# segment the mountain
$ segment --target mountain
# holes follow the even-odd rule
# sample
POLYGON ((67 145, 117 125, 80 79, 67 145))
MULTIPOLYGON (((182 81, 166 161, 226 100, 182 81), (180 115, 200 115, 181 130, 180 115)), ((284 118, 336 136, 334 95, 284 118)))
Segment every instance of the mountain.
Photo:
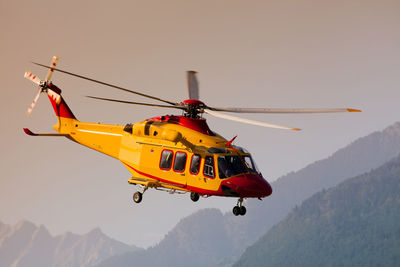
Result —
POLYGON ((339 150, 329 157, 311 164, 299 171, 290 173, 280 178, 272 183, 273 194, 261 202, 259 201, 248 201, 248 214, 239 220, 230 214, 228 214, 231 230, 236 233, 245 230, 242 235, 233 236, 237 245, 245 244, 248 245, 254 243, 259 237, 265 233, 275 224, 281 220, 288 214, 290 210, 315 193, 325 188, 326 189, 335 186, 346 179, 369 171, 380 166, 395 157, 400 153, 400 122, 397 122, 380 132, 375 132, 367 136, 358 139, 347 146, 339 150))
POLYGON ((399 266, 400 258, 400 156, 396 159, 369 173, 347 180, 336 187, 316 194, 306 201, 299 207, 294 209, 283 221, 276 225, 258 241, 252 246, 248 248, 241 258, 234 266, 373 266, 399 266))
POLYGON ((159 244, 144 251, 129 253, 120 256, 116 256, 102 262, 99 266, 194 266, 205 266, 212 262, 218 262, 221 254, 229 254, 233 247, 225 242, 229 239, 228 232, 225 228, 224 217, 222 213, 217 209, 203 209, 190 216, 183 219, 171 230, 159 244))
POLYGON ((6 225, 0 222, 0 266, 11 266, 15 267, 30 266, 92 266, 109 257, 129 251, 139 250, 139 248, 133 246, 129 246, 106 236, 97 228, 84 235, 78 235, 70 233, 66 233, 63 235, 53 237, 43 225, 38 227, 29 221, 21 221, 13 226, 6 225))
POLYGON ((129 266, 139 262, 143 265, 150 266, 173 265, 182 266, 189 262, 195 266, 229 266, 239 259, 244 250, 264 234, 275 224, 282 220, 294 207, 321 190, 335 186, 346 179, 369 171, 374 168, 378 167, 396 156, 400 153, 400 123, 398 122, 380 132, 375 132, 367 136, 358 139, 327 158, 316 162, 296 172, 289 173, 272 183, 273 194, 262 201, 251 199, 246 201, 247 212, 246 216, 234 217, 230 211, 223 216, 214 210, 204 210, 187 217, 183 220, 156 246, 140 253, 128 253, 124 255, 112 257, 99 266, 129 266), (164 258, 162 264, 152 257, 155 250, 164 255, 177 255, 164 258), (218 238, 210 237, 207 241, 203 237, 214 231, 217 227, 221 233, 218 238), (191 228, 183 227, 185 221, 192 221, 191 228), (187 254, 187 248, 192 247, 195 243, 191 256, 187 254), (212 250, 212 256, 206 257, 208 252, 212 250), (215 225, 210 223, 211 218, 215 221, 215 225), (181 244, 172 247, 167 244, 181 244))

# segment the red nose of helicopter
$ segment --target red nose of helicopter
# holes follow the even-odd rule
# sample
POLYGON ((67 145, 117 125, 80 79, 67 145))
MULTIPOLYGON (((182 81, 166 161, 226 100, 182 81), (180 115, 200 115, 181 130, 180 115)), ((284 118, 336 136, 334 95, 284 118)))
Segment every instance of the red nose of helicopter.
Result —
POLYGON ((237 196, 245 198, 246 197, 254 197, 261 198, 266 197, 272 194, 272 189, 270 185, 261 175, 255 174, 247 174, 233 177, 222 182, 221 189, 226 196, 237 196))

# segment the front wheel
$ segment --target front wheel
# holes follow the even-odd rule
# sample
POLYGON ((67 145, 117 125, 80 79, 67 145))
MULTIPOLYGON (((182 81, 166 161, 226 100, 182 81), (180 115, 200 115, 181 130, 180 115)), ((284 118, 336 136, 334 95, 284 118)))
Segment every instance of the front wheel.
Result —
POLYGON ((240 215, 240 207, 239 206, 235 206, 232 211, 234 212, 232 213, 236 216, 240 215))
POLYGON ((194 192, 191 192, 190 197, 193 202, 197 202, 199 199, 199 194, 194 192))
POLYGON ((136 203, 140 203, 142 200, 142 193, 138 192, 135 192, 133 195, 133 201, 136 203))
POLYGON ((240 215, 243 216, 246 214, 246 208, 243 206, 241 206, 240 209, 240 215))

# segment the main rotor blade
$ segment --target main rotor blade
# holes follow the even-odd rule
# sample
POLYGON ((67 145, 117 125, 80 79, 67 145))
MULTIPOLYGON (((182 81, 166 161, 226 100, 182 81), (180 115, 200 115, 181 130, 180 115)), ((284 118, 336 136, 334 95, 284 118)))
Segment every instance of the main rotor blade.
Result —
POLYGON ((207 107, 207 109, 209 109, 213 111, 220 111, 238 113, 273 113, 277 114, 294 113, 304 113, 302 114, 309 113, 330 113, 353 112, 361 112, 361 110, 349 108, 312 108, 308 109, 292 108, 225 108, 211 107, 207 107))
POLYGON ((213 116, 229 120, 245 123, 254 125, 272 128, 275 128, 289 130, 293 130, 298 131, 302 129, 283 126, 272 124, 267 123, 253 120, 246 119, 234 116, 229 115, 214 111, 205 109, 204 112, 213 116))
POLYGON ((73 76, 90 81, 97 83, 114 88, 120 90, 138 95, 145 97, 163 102, 172 105, 176 105, 178 104, 170 101, 169 101, 156 97, 142 93, 124 88, 119 86, 114 85, 100 81, 90 78, 80 75, 76 74, 66 71, 56 68, 49 67, 40 63, 32 62, 33 64, 46 68, 73 76))
POLYGON ((193 71, 187 71, 187 78, 189 95, 189 99, 192 99, 199 100, 199 84, 196 76, 197 72, 193 71))
POLYGON ((186 109, 183 107, 179 106, 175 106, 163 105, 146 103, 136 102, 127 101, 114 99, 105 98, 92 96, 85 96, 89 98, 96 99, 106 101, 121 103, 128 104, 140 105, 147 106, 158 107, 167 108, 182 109, 186 109))

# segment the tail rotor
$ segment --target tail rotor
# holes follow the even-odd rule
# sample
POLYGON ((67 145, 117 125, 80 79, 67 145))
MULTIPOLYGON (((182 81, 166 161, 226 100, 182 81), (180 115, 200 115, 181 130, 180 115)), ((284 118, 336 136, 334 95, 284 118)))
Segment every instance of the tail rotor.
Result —
POLYGON ((37 94, 32 103, 26 112, 27 115, 30 115, 38 100, 42 92, 46 92, 48 84, 52 76, 54 69, 59 58, 55 55, 52 59, 51 65, 44 81, 40 80, 40 78, 29 71, 26 71, 24 77, 31 81, 35 83, 39 86, 39 89, 37 94))

